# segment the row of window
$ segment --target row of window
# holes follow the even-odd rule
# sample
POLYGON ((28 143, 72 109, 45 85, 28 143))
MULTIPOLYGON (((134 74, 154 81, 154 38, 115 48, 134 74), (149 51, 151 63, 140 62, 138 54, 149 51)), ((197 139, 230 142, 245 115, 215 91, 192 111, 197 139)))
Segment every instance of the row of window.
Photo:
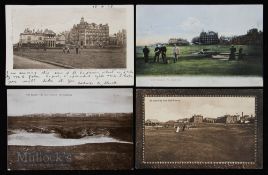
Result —
MULTIPOLYGON (((50 39, 54 39, 56 37, 38 37, 37 41, 38 40, 50 39)), ((31 36, 27 36, 27 41, 36 40, 34 38, 36 38, 35 36, 32 40, 32 37, 31 36)))
POLYGON ((98 29, 92 30, 94 29, 89 29, 85 28, 87 29, 73 29, 73 30, 81 32, 84 32, 85 30, 91 32, 109 32, 109 30, 107 29, 98 29))
POLYGON ((83 33, 90 34, 105 34, 109 35, 109 31, 105 32, 101 31, 96 32, 86 31, 82 30, 84 31, 73 31, 70 33, 74 33, 85 34, 83 33))
POLYGON ((99 27, 101 28, 97 27, 88 26, 84 26, 80 27, 82 26, 75 28, 76 29, 81 28, 85 28, 91 30, 109 30, 109 27, 99 27))
MULTIPOLYGON (((87 38, 109 38, 109 36, 105 35, 107 36, 102 36, 98 35, 100 36, 92 35, 86 35, 87 38)), ((84 38, 85 35, 79 35, 84 38)))

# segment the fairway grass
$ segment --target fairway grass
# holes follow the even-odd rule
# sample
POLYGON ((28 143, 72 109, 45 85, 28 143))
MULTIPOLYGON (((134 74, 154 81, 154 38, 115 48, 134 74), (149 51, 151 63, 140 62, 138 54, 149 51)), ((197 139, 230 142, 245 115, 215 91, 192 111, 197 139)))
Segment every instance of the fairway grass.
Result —
POLYGON ((213 161, 217 162, 230 161, 254 161, 254 125, 235 125, 213 124, 193 129, 186 130, 183 132, 176 133, 174 128, 145 129, 144 160, 149 162, 164 161, 170 161, 174 162, 185 161, 197 161, 208 162, 213 161))
MULTIPOLYGON (((153 62, 152 58, 150 63, 145 64, 143 58, 136 58, 136 74, 139 75, 211 75, 220 76, 222 75, 235 76, 239 75, 244 76, 262 76, 262 66, 260 62, 250 61, 239 61, 217 60, 209 58, 198 58, 194 59, 188 58, 179 58, 179 61, 175 63, 164 64, 162 63, 151 63, 153 62)), ((168 58, 171 60, 173 58, 168 58)))
POLYGON ((210 46, 180 46, 180 55, 178 61, 175 63, 173 63, 172 47, 167 47, 167 57, 170 61, 169 64, 163 64, 160 55, 160 63, 153 63, 154 53, 154 48, 150 47, 149 63, 145 64, 144 59, 142 52, 142 47, 136 47, 136 73, 138 76, 145 75, 145 76, 150 75, 193 75, 228 76, 262 76, 262 51, 260 47, 240 46, 235 46, 238 48, 243 47, 243 53, 248 55, 246 59, 242 61, 231 61, 218 59, 206 58, 199 58, 191 56, 192 53, 198 52, 202 49, 208 49, 219 52, 229 53, 229 46, 214 45, 210 46))
POLYGON ((81 54, 75 54, 75 50, 73 49, 70 54, 64 53, 66 54, 63 53, 61 49, 48 49, 45 51, 41 49, 38 50, 34 49, 14 52, 14 55, 32 59, 37 59, 41 61, 51 62, 64 65, 73 67, 79 69, 87 69, 92 68, 96 69, 121 68, 126 68, 126 50, 122 48, 115 48, 113 49, 85 49, 81 50, 81 54))

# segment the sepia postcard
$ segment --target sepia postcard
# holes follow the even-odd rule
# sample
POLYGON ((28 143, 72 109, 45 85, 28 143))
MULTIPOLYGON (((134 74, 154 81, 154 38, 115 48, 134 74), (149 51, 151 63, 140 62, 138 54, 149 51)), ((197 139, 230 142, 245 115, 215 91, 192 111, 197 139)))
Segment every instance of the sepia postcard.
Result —
POLYGON ((136 93, 137 97, 136 104, 136 168, 170 169, 175 168, 198 169, 260 169, 263 165, 263 102, 262 89, 252 89, 248 90, 240 89, 176 89, 138 89, 136 93))
MULTIPOLYGON (((134 27, 133 6, 129 5, 76 5, 72 6, 64 5, 6 5, 6 25, 7 67, 7 74, 11 79, 18 82, 7 81, 6 85, 14 85, 18 84, 27 85, 52 85, 56 84, 61 85, 69 85, 63 81, 61 82, 55 81, 52 82, 42 81, 47 76, 42 73, 45 70, 51 74, 58 72, 64 74, 59 77, 63 79, 67 78, 75 81, 70 85, 78 85, 79 78, 87 78, 94 82, 94 72, 102 72, 109 71, 108 75, 97 77, 101 79, 109 80, 109 76, 121 81, 117 71, 123 74, 127 74, 125 85, 131 85, 131 79, 133 82, 134 56, 133 52, 134 44, 134 27), (21 78, 16 79, 13 74, 20 74, 20 72, 35 72, 39 77, 33 82, 28 82, 21 78), (73 72, 78 70, 83 74, 90 74, 93 76, 81 77, 76 77, 64 76, 68 72, 73 72)), ((125 77, 121 76, 122 80, 125 77)))
POLYGON ((135 59, 136 65, 136 82, 137 86, 194 87, 216 87, 259 86, 263 86, 263 7, 261 4, 243 5, 232 5, 137 5, 136 10, 136 55, 135 59), (160 11, 164 13, 159 15, 160 11))
POLYGON ((18 170, 129 170, 133 168, 133 141, 132 137, 133 119, 133 89, 18 89, 7 90, 8 121, 7 128, 7 167, 9 171, 18 170))

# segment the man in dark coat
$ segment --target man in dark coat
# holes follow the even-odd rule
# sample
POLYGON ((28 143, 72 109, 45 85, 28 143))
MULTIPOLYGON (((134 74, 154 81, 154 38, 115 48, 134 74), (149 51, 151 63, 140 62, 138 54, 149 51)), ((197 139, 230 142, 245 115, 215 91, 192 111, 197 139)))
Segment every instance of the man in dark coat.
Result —
POLYGON ((166 53, 167 49, 165 45, 162 45, 161 50, 161 55, 163 63, 167 63, 166 57, 166 53))
POLYGON ((143 51, 145 63, 148 63, 149 55, 150 50, 146 47, 148 46, 145 46, 143 49, 143 51))
POLYGON ((235 60, 235 55, 236 49, 233 45, 232 47, 231 45, 230 52, 229 60, 235 60))
POLYGON ((243 48, 241 48, 243 47, 239 48, 238 59, 239 60, 243 60, 243 48))
POLYGON ((154 62, 158 62, 159 64, 159 56, 161 51, 159 46, 157 45, 154 51, 155 52, 154 61, 154 62))

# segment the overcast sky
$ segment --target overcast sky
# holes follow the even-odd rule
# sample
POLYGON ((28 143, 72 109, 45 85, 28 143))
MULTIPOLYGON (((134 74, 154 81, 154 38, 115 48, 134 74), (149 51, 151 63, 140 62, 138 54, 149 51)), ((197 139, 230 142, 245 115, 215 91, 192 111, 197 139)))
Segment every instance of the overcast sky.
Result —
POLYGON ((118 89, 55 89, 30 89, 8 90, 7 95, 8 115, 18 115, 38 113, 103 113, 108 113, 133 112, 133 105, 132 89, 123 89, 118 89))
POLYGON ((69 30, 76 24, 80 23, 81 16, 85 18, 83 19, 89 23, 104 24, 108 23, 109 27, 110 34, 113 34, 123 29, 127 29, 127 21, 126 23, 127 16, 127 12, 125 8, 93 8, 89 6, 85 6, 81 8, 81 6, 75 6, 48 6, 44 7, 36 6, 19 6, 13 7, 12 13, 13 43, 17 43, 19 40, 19 35, 23 32, 25 28, 36 29, 44 29, 43 30, 47 28, 54 31, 57 34, 61 32, 69 30))
POLYGON ((222 116, 226 114, 230 114, 232 115, 244 113, 250 115, 255 115, 255 97, 145 97, 145 119, 157 119, 160 121, 177 120, 183 118, 188 118, 192 117, 192 115, 196 114, 200 114, 205 117, 209 117, 214 118, 222 116), (163 100, 170 100, 164 103, 163 100))
POLYGON ((189 41, 194 37, 199 35, 202 30, 207 31, 211 30, 217 32, 221 35, 229 36, 246 34, 247 31, 252 28, 258 28, 259 30, 263 30, 263 5, 138 5, 136 8, 136 25, 137 45, 152 44, 158 42, 168 42, 168 39, 172 37, 178 37, 186 39, 189 41))

